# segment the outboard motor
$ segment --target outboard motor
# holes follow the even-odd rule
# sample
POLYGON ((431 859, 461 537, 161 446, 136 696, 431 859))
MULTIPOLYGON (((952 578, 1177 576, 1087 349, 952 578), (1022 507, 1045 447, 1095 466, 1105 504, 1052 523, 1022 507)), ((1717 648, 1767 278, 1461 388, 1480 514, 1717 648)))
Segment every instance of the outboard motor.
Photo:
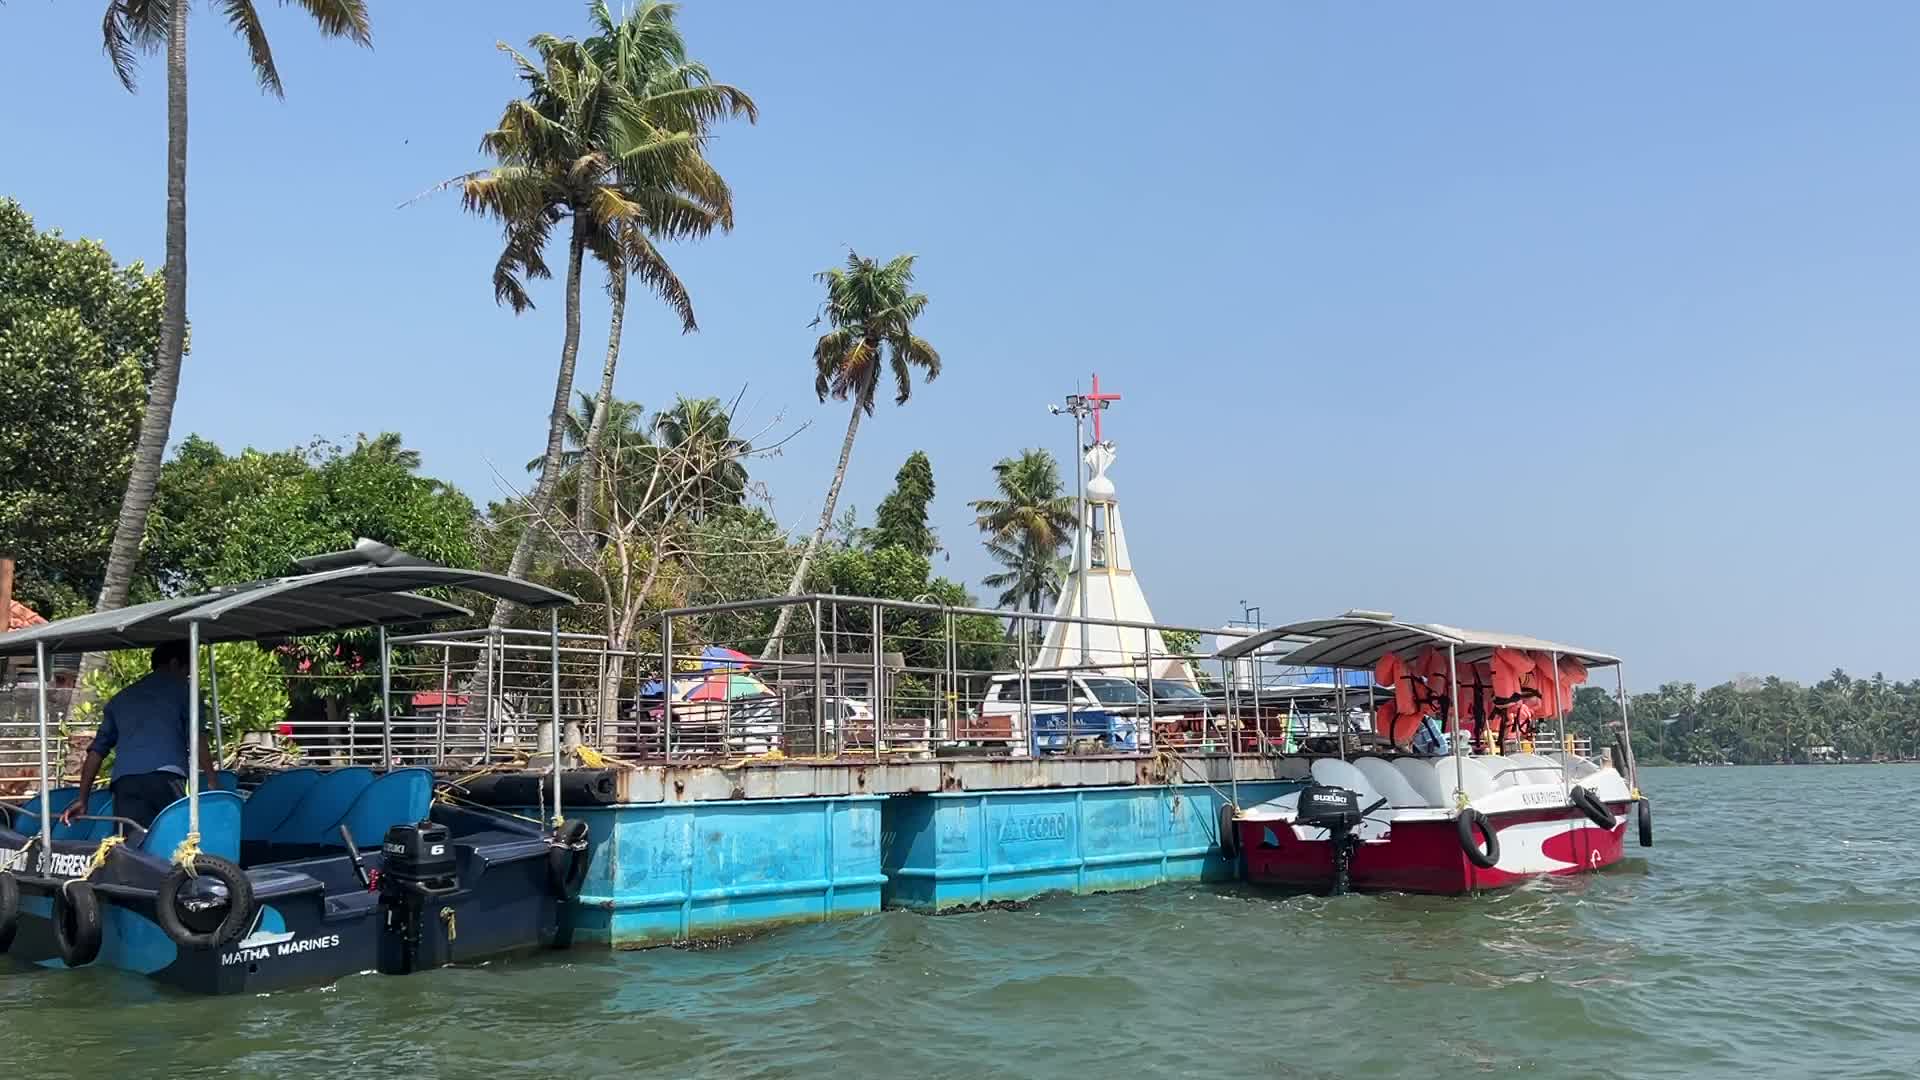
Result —
POLYGON ((1384 797, 1362 810, 1359 804, 1359 794, 1350 789, 1318 784, 1310 784, 1299 792, 1296 824, 1303 827, 1327 829, 1332 847, 1333 868, 1332 895, 1345 895, 1349 890, 1351 858, 1360 841, 1354 831, 1363 820, 1386 804, 1384 797))
POLYGON ((387 974, 408 974, 424 966, 445 962, 446 946, 452 935, 451 907, 430 913, 431 901, 459 890, 457 855, 447 827, 428 821, 391 827, 384 836, 382 847, 383 860, 376 883, 385 917, 386 936, 382 943, 380 971, 387 974), (422 964, 421 949, 429 918, 438 918, 448 924, 426 964, 422 964))

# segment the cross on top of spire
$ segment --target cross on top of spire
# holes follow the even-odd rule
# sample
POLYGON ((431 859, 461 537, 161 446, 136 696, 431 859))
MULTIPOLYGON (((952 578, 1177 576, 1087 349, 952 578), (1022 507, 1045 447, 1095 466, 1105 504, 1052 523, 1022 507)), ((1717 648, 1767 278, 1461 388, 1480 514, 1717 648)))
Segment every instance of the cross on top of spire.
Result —
POLYGON ((1117 393, 1102 394, 1096 372, 1092 376, 1092 389, 1086 396, 1093 412, 1094 440, 1096 444, 1104 442, 1101 421, 1101 415, 1111 402, 1121 400, 1121 395, 1117 393))

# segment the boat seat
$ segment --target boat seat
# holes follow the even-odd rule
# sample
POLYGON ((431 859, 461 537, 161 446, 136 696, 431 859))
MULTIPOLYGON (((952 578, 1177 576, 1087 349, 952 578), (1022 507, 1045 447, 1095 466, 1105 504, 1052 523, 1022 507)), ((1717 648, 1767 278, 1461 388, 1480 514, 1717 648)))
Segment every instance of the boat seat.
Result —
POLYGON ((352 767, 321 774, 316 782, 300 799, 291 813, 265 837, 272 845, 326 845, 339 843, 337 827, 362 794, 374 783, 374 773, 366 767, 352 767))
MULTIPOLYGON (((114 823, 98 821, 77 821, 67 825, 56 821, 51 829, 54 841, 96 841, 116 831, 114 823)), ((22 811, 14 816, 15 830, 27 835, 39 833, 41 798, 36 796, 25 804, 22 811)), ((87 813, 91 815, 108 815, 112 813, 112 796, 109 788, 103 785, 95 789, 89 797, 87 813)), ((57 815, 71 805, 78 793, 78 787, 63 787, 52 790, 49 802, 53 813, 57 815)))
POLYGON ((321 779, 321 772, 312 768, 297 768, 274 773, 266 777, 246 799, 242 819, 242 839, 246 841, 267 841, 321 779))
POLYGON ((232 770, 217 770, 212 789, 236 792, 240 790, 238 773, 232 770))
POLYGON ((362 793, 334 828, 328 830, 328 842, 339 843, 337 825, 345 825, 357 846, 378 846, 391 826, 421 821, 430 813, 433 791, 433 773, 425 768, 402 768, 393 770, 375 780, 362 793))
MULTIPOLYGON (((239 859, 244 800, 236 793, 224 791, 203 791, 199 797, 200 823, 200 851, 238 863, 239 859)), ((156 815, 141 846, 142 851, 164 858, 170 858, 189 832, 190 814, 189 799, 183 797, 170 804, 156 815)))

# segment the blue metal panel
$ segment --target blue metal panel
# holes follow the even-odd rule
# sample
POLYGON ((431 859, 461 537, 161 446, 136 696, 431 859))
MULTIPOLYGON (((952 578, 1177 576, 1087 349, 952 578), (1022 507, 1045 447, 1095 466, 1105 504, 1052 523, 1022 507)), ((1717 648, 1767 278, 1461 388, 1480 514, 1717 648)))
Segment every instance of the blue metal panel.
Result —
MULTIPOLYGON (((886 855, 889 905, 927 911, 1026 899, 1052 892, 1080 893, 1137 889, 1167 882, 1230 879, 1235 868, 1219 851, 1216 825, 1227 794, 1205 786, 1184 785, 927 794, 892 797, 886 805, 887 831, 894 839, 886 855)), ((1243 805, 1271 799, 1302 786, 1295 781, 1240 783, 1238 792, 1243 805)))
POLYGON ((632 805, 569 812, 589 824, 594 856, 582 893, 575 926, 577 938, 633 947, 757 930, 784 924, 879 911, 881 899, 880 796, 735 801, 665 805, 632 805))

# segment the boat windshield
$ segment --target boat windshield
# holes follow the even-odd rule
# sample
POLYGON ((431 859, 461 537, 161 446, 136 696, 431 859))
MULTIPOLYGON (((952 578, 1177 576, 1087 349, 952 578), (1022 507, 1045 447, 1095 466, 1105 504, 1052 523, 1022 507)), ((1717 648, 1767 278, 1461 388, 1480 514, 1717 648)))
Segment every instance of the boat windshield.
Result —
POLYGON ((1131 705, 1145 703, 1145 697, 1134 683, 1126 679, 1114 677, 1092 677, 1084 680, 1087 686, 1101 703, 1111 705, 1131 705))

